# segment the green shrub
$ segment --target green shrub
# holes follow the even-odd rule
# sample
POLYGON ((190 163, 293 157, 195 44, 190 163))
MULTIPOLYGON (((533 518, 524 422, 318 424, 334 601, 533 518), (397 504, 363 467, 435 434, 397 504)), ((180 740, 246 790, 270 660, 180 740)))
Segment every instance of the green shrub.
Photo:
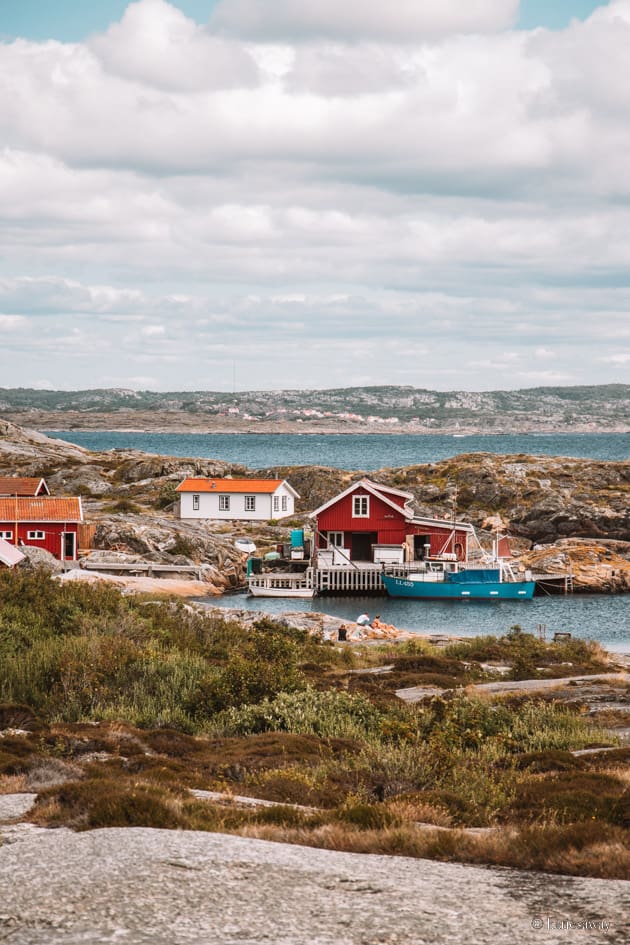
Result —
POLYGON ((351 803, 339 808, 337 816, 341 822, 352 825, 363 830, 381 830, 392 826, 398 822, 394 813, 382 804, 351 803))
POLYGON ((272 698, 280 692, 289 692, 305 687, 304 677, 299 668, 300 657, 299 634, 288 632, 262 620, 256 624, 245 638, 238 651, 230 651, 227 661, 217 674, 209 675, 199 686, 190 703, 191 710, 200 718, 208 717, 222 710, 237 706, 258 703, 265 699, 272 698))
POLYGON ((220 714, 213 722, 213 730, 225 735, 246 735, 274 731, 284 731, 296 734, 313 734, 322 737, 349 738, 378 737, 383 721, 383 714, 363 696, 330 690, 321 692, 308 687, 302 691, 280 693, 272 699, 267 698, 256 704, 230 708, 220 714))
POLYGON ((110 504, 106 507, 106 511, 112 513, 138 514, 142 511, 142 507, 128 498, 122 498, 117 501, 110 504))
POLYGON ((165 509, 171 506, 178 501, 179 495, 177 492, 177 483, 173 482, 167 482, 162 485, 157 499, 155 500, 154 507, 159 510, 165 509))

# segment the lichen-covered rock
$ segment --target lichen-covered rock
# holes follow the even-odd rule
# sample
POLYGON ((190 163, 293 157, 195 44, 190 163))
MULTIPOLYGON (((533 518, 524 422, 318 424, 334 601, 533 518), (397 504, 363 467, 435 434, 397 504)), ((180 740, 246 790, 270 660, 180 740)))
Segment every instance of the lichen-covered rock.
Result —
POLYGON ((574 539, 564 539, 552 545, 539 546, 521 557, 520 564, 539 573, 561 572, 572 574, 574 591, 589 592, 625 593, 630 592, 630 543, 622 542, 602 542, 574 539))
POLYGON ((21 546, 19 550, 25 555, 24 560, 17 566, 22 570, 44 570, 51 574, 60 574, 63 570, 63 565, 49 552, 42 548, 27 546, 21 546))
POLYGON ((47 477, 47 482, 52 494, 69 494, 87 496, 104 496, 110 494, 114 487, 111 481, 109 471, 98 465, 88 465, 79 467, 71 466, 60 470, 47 477))
POLYGON ((538 543, 550 543, 565 537, 601 538, 630 541, 630 462, 608 462, 559 457, 505 456, 490 454, 465 454, 439 463, 380 471, 371 476, 407 489, 414 494, 418 508, 426 514, 448 514, 455 500, 458 516, 480 527, 489 516, 499 516, 512 533, 538 543))
POLYGON ((225 589, 242 585, 245 580, 245 557, 235 548, 231 539, 213 532, 210 525, 204 522, 184 522, 162 516, 126 514, 101 517, 97 525, 90 561, 111 563, 131 563, 142 560, 183 566, 198 565, 203 567, 204 579, 216 587, 225 589))

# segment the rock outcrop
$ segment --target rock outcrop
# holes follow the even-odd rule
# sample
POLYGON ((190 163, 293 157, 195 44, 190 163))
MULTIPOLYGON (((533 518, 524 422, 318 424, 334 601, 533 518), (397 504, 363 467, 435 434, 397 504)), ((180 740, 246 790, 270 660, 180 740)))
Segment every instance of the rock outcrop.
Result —
POLYGON ((609 462, 559 457, 507 456, 484 453, 459 455, 439 463, 380 471, 371 477, 413 492, 422 511, 428 514, 449 514, 454 504, 458 515, 479 527, 492 515, 499 514, 510 531, 535 543, 549 543, 565 537, 603 538, 630 542, 630 462, 609 462))
POLYGON ((127 564, 142 561, 184 566, 199 565, 203 579, 217 590, 227 590, 243 585, 245 580, 245 556, 234 547, 231 538, 216 534, 206 522, 184 522, 161 516, 149 516, 133 514, 121 514, 102 517, 97 525, 93 544, 95 549, 90 556, 90 562, 94 564, 102 563, 113 565, 117 562, 127 564))
POLYGON ((582 539, 563 539, 550 546, 537 546, 520 559, 522 565, 538 573, 561 572, 572 574, 574 591, 588 592, 625 593, 630 592, 630 542, 601 542, 582 539))
POLYGON ((91 945, 118 942, 159 945, 222 945, 239 942, 245 945, 332 945, 404 945, 427 942, 455 945, 511 945, 515 942, 563 945, 570 940, 599 945, 628 940, 627 882, 550 875, 390 856, 336 852, 220 834, 173 830, 113 828, 87 831, 51 830, 21 824, 0 827, 0 882, 3 891, 1 924, 5 940, 18 945, 91 945), (592 922, 587 935, 569 937, 558 916, 592 922))

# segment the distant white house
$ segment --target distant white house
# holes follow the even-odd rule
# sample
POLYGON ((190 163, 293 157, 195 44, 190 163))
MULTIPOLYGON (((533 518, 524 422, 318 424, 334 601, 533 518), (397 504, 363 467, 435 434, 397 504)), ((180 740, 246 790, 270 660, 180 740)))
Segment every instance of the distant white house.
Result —
POLYGON ((264 521, 289 517, 294 514, 295 501, 299 496, 286 480, 272 479, 229 479, 187 478, 177 488, 180 498, 180 519, 195 519, 264 521))

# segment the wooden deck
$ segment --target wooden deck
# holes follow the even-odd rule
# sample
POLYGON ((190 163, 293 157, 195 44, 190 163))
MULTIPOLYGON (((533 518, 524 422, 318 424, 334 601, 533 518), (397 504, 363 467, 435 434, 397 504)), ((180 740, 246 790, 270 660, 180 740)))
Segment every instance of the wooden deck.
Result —
MULTIPOLYGON (((294 589, 301 587, 313 588, 317 596, 387 596, 381 578, 382 574, 405 578, 407 574, 417 569, 417 563, 376 565, 368 562, 355 562, 351 565, 320 567, 309 567, 302 573, 268 572, 249 578, 259 586, 262 579, 268 579, 279 588, 294 589)), ((567 593, 572 590, 572 583, 570 574, 533 574, 532 577, 543 592, 550 594, 567 593)))
POLYGON ((157 576, 163 574, 190 574, 195 576, 198 580, 202 580, 201 567, 197 565, 180 565, 164 564, 153 562, 136 562, 132 563, 122 562, 103 562, 86 560, 81 565, 82 569, 101 572, 137 575, 157 576))

